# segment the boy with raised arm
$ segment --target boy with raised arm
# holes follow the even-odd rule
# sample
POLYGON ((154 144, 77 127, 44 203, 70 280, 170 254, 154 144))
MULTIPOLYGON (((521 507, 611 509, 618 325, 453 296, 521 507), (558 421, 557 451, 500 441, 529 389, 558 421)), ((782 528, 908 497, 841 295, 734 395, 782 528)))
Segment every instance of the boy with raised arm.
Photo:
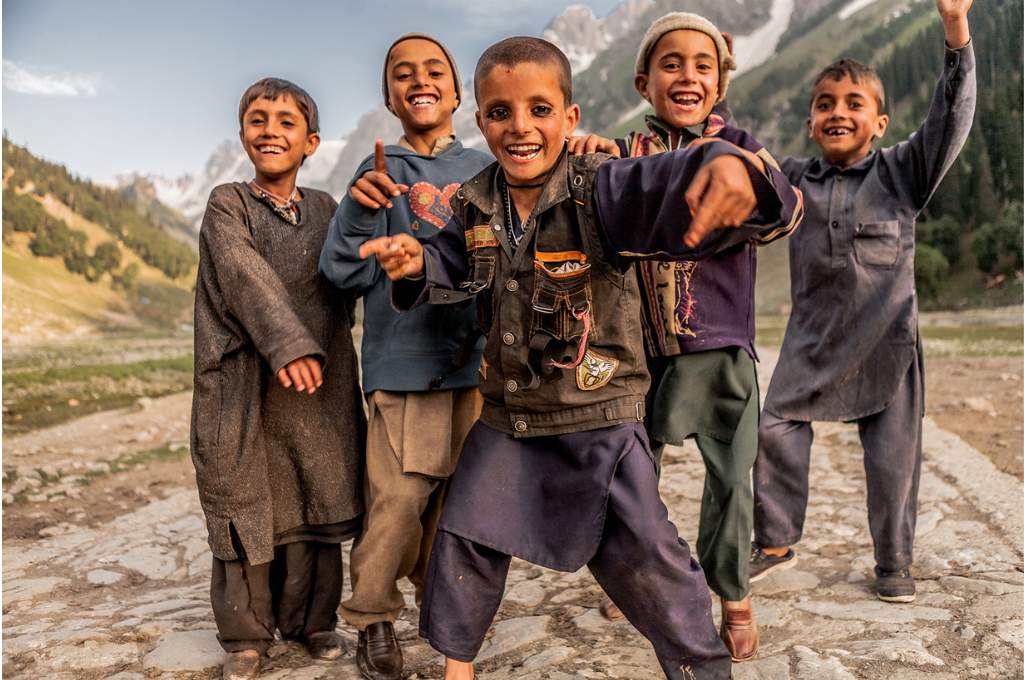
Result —
POLYGON ((793 545, 801 539, 808 495, 808 474, 813 420, 856 422, 864 451, 869 526, 874 544, 876 596, 887 602, 911 602, 917 594, 911 571, 920 473, 924 378, 914 282, 915 221, 962 148, 971 127, 976 98, 975 64, 967 17, 972 0, 936 0, 946 37, 944 66, 925 122, 908 140, 876 152, 872 141, 883 136, 888 123, 883 85, 874 70, 849 58, 824 68, 814 83, 808 122, 809 135, 821 148, 822 158, 782 160, 783 171, 805 194, 806 216, 803 228, 791 238, 789 246, 793 306, 778 362, 766 398, 759 434, 760 448, 755 470, 755 547, 751 559, 752 581, 796 563, 793 545))

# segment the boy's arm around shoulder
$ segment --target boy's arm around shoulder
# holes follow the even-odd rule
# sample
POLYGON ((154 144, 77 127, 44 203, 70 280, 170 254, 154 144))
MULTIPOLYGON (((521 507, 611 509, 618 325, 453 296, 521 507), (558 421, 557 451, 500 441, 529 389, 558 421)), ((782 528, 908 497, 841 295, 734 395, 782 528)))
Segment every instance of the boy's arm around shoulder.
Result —
MULTIPOLYGON (((802 198, 780 171, 753 157, 751 153, 725 140, 716 141, 647 157, 618 160, 604 163, 597 169, 591 200, 598 226, 606 243, 620 258, 665 260, 680 259, 704 259, 738 244, 794 228, 802 215, 802 198), (738 228, 723 228, 721 224, 697 245, 689 246, 684 241, 684 235, 695 219, 684 197, 693 190, 692 183, 705 179, 713 161, 724 156, 739 158, 749 181, 743 193, 752 190, 757 206, 746 216, 734 222, 738 228)), ((702 204, 712 201, 717 179, 713 177, 701 199, 702 204)))
POLYGON ((299 357, 314 356, 323 364, 324 352, 293 310, 288 292, 275 271, 256 249, 240 192, 246 190, 233 185, 214 188, 209 200, 200 231, 201 251, 200 276, 215 288, 226 312, 241 325, 274 373, 299 357))
MULTIPOLYGON (((370 239, 387 235, 390 211, 385 208, 373 210, 361 205, 346 192, 330 222, 319 263, 320 272, 338 288, 350 291, 357 296, 364 294, 380 280, 382 273, 376 258, 363 259, 359 257, 359 247, 370 239)), ((353 182, 373 167, 374 157, 370 156, 362 162, 353 177, 353 182)))
POLYGON ((946 44, 942 72, 933 95, 927 116, 923 124, 905 141, 881 151, 882 160, 890 168, 889 177, 897 194, 906 196, 918 210, 923 209, 964 146, 973 122, 977 98, 975 57, 972 42, 954 50, 946 44))

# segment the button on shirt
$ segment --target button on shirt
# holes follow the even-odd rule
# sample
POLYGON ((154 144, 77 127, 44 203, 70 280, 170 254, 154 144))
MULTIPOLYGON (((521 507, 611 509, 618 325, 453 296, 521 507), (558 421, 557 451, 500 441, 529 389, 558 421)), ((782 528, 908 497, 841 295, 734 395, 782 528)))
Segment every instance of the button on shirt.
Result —
POLYGON ((802 190, 806 204, 803 226, 789 237, 792 310, 778 363, 766 398, 765 409, 780 417, 798 421, 854 419, 877 413, 889 405, 918 350, 917 304, 914 283, 915 221, 964 145, 972 123, 976 99, 974 48, 969 44, 957 50, 947 49, 945 63, 925 122, 906 142, 872 153, 849 168, 839 168, 822 159, 782 159, 781 167, 791 182, 802 190))

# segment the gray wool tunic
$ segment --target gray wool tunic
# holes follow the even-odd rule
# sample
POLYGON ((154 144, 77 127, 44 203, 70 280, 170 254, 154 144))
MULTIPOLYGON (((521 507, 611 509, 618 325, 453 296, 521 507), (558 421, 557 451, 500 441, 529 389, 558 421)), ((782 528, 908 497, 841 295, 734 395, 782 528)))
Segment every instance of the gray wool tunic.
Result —
POLYGON ((353 299, 333 286, 318 272, 318 259, 336 203, 327 193, 302 187, 298 225, 289 223, 255 195, 246 183, 217 186, 211 194, 200 231, 200 255, 195 307, 195 372, 191 430, 191 450, 212 553, 221 560, 239 559, 232 533, 252 565, 272 561, 275 544, 287 543, 298 534, 337 536, 337 526, 362 514, 361 474, 366 428, 351 332, 353 299), (306 355, 317 356, 324 368, 323 385, 312 395, 281 387, 274 374, 290 362, 306 355))
POLYGON ((973 121, 977 94, 973 47, 970 43, 959 49, 946 48, 943 68, 924 124, 904 142, 872 153, 845 170, 822 159, 781 159, 782 171, 804 194, 805 214, 802 226, 789 237, 792 308, 779 359, 763 408, 781 418, 798 421, 848 421, 881 412, 890 404, 919 351, 917 302, 914 279, 915 221, 963 147, 973 121))

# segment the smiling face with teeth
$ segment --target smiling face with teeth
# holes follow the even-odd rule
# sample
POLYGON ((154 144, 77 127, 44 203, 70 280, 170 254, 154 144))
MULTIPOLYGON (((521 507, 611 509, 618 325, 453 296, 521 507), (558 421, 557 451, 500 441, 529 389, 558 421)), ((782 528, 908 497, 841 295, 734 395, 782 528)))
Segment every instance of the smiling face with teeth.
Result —
POLYGON ((701 124, 707 119, 719 97, 719 57, 714 41, 705 33, 693 30, 673 30, 661 37, 650 52, 648 72, 635 75, 635 88, 653 107, 657 116, 671 127, 679 129, 701 124))
POLYGON ((458 103, 452 69, 442 49, 434 41, 418 38, 411 38, 397 43, 389 52, 387 70, 388 96, 387 107, 400 119, 406 137, 415 147, 417 139, 424 139, 428 150, 436 138, 452 134, 452 115, 458 103))
POLYGON ((309 132, 306 118, 292 97, 285 93, 273 100, 263 97, 256 98, 242 114, 242 128, 239 133, 241 142, 255 169, 256 182, 268 189, 286 195, 293 189, 298 170, 305 157, 313 154, 321 141, 318 134, 309 132))
POLYGON ((871 153, 873 139, 883 137, 890 118, 880 111, 881 96, 870 79, 862 78, 858 84, 846 75, 839 79, 825 78, 818 83, 813 93, 810 116, 807 121, 810 137, 821 147, 824 157, 832 164, 841 167, 849 167, 871 153))
POLYGON ((579 107, 566 101, 558 68, 551 64, 526 61, 512 66, 496 65, 477 81, 478 110, 476 115, 477 123, 491 151, 501 166, 514 194, 516 185, 535 185, 544 181, 560 157, 568 136, 575 130, 580 114, 579 107))

